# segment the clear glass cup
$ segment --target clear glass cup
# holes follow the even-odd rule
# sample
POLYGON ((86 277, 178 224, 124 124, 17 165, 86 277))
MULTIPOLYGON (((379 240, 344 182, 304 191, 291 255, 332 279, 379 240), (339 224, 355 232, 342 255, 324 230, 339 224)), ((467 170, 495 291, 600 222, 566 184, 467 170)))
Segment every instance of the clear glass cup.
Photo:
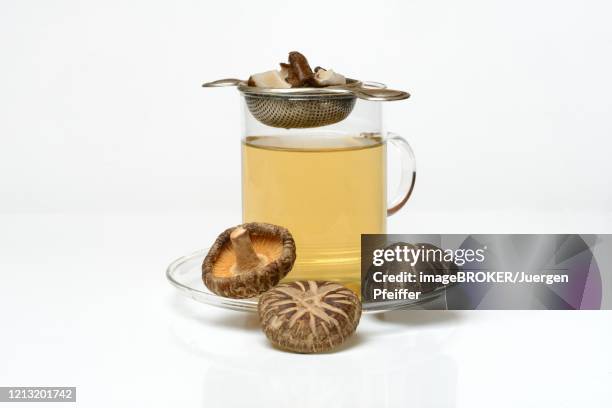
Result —
POLYGON ((327 280, 340 282, 359 293, 360 279, 360 253, 361 233, 386 233, 386 219, 404 206, 412 191, 416 176, 414 155, 408 142, 400 136, 384 130, 382 116, 382 102, 358 100, 352 112, 345 120, 329 126, 301 129, 285 129, 266 126, 252 116, 243 99, 242 172, 242 222, 267 222, 287 227, 295 238, 297 250, 296 264, 285 280, 327 280), (400 151, 402 172, 398 190, 388 201, 387 192, 387 148, 390 144, 400 151))

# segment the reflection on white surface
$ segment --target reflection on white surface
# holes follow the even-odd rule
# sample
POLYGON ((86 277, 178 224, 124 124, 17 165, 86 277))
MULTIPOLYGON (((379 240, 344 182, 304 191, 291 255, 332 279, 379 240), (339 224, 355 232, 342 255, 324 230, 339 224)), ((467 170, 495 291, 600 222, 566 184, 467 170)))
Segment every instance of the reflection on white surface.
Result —
POLYGON ((408 403, 415 403, 420 406, 455 407, 457 368, 454 359, 444 351, 444 343, 453 331, 452 325, 444 325, 449 321, 459 319, 459 315, 449 312, 390 312, 386 314, 363 317, 357 333, 335 352, 312 355, 303 355, 284 352, 272 348, 260 330, 256 315, 218 309, 206 314, 197 312, 202 306, 194 307, 178 297, 172 301, 174 309, 181 317, 171 328, 176 344, 203 361, 205 365, 202 387, 207 406, 230 406, 251 403, 257 406, 277 406, 281 403, 289 403, 293 407, 333 406, 344 407, 404 407, 408 403), (427 326, 428 330, 417 329, 427 326))
MULTIPOLYGON (((186 214, 97 216, 93 215, 0 215, 0 268, 4 273, 0 293, 0 385, 77 385, 78 406, 91 407, 255 407, 261 404, 241 389, 257 395, 267 406, 300 406, 316 396, 305 396, 301 390, 313 384, 333 383, 340 392, 331 391, 335 399, 324 406, 453 406, 464 408, 562 407, 608 407, 612 399, 612 311, 529 311, 395 312, 383 316, 364 316, 355 340, 337 353, 309 356, 284 353, 270 348, 253 316, 209 307, 181 297, 163 278, 163 267, 173 258, 208 241, 232 221, 230 216, 209 219, 186 214), (260 389, 290 389, 292 393, 271 394, 260 389), (301 376, 305 383, 300 389, 291 379, 301 376), (193 225, 207 225, 206 235, 193 225)), ((496 216, 500 231, 558 232, 579 229, 587 231, 606 230, 600 219, 574 214, 562 217, 496 216)), ((491 221, 481 213, 458 219, 455 214, 416 215, 401 229, 414 231, 441 230, 448 223, 446 230, 484 232, 491 221)))

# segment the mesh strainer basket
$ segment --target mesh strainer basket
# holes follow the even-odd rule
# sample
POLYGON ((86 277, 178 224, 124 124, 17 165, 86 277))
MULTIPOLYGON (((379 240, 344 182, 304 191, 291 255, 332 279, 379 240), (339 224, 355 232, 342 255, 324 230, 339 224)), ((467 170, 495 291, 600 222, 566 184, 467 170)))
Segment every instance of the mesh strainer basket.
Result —
POLYGON ((271 127, 282 128, 310 128, 330 125, 341 121, 348 117, 354 106, 357 98, 369 100, 386 101, 405 99, 410 96, 406 92, 387 89, 384 85, 376 83, 364 83, 349 78, 346 85, 321 88, 299 88, 279 89, 261 88, 248 86, 244 81, 233 79, 226 79, 204 84, 203 87, 237 86, 242 95, 251 114, 260 122, 271 127))
POLYGON ((252 115, 260 122, 266 125, 279 128, 308 128, 324 126, 340 122, 350 114, 357 99, 351 95, 322 95, 315 98, 310 97, 265 95, 260 95, 248 93, 243 93, 247 107, 252 115))

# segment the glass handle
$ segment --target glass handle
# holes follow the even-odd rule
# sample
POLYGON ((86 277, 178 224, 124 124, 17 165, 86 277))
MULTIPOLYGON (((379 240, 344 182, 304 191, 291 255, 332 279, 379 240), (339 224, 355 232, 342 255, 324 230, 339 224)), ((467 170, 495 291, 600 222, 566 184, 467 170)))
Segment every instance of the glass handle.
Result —
POLYGON ((387 216, 393 215, 403 207, 411 196, 415 184, 416 176, 416 163, 414 153, 410 145, 404 138, 397 134, 388 131, 387 141, 400 151, 401 157, 401 176, 398 190, 395 194, 392 200, 388 203, 387 216))

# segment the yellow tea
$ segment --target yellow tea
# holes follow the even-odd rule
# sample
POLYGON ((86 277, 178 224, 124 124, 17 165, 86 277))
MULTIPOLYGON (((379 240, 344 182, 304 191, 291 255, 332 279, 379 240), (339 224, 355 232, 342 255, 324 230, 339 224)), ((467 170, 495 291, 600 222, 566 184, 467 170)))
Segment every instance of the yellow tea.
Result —
POLYGON ((297 246, 297 262, 285 280, 329 280, 344 283, 358 292, 360 277, 360 237, 362 233, 384 233, 386 228, 386 146, 379 134, 353 137, 339 136, 316 137, 308 136, 276 137, 272 136, 250 136, 243 141, 242 154, 243 222, 267 222, 287 227, 293 235, 297 246))

